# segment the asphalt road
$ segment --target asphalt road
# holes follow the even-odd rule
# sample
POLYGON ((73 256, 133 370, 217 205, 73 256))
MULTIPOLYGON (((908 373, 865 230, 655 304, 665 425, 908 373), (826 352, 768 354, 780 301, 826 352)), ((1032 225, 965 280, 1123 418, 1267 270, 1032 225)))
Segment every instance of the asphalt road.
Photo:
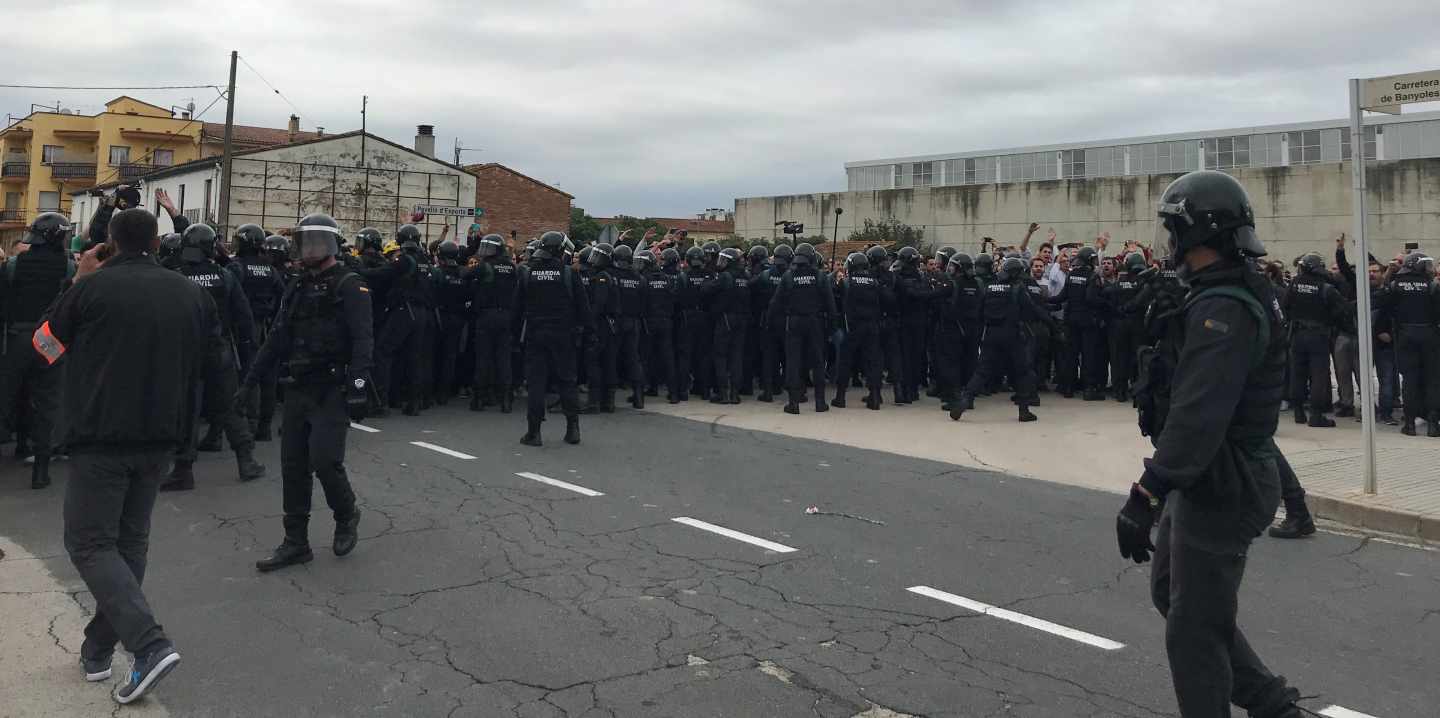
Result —
MULTIPOLYGON (((162 496, 155 515, 147 593, 185 660, 155 696, 173 715, 196 716, 858 716, 1175 716, 1161 621, 1148 602, 1148 570, 1119 559, 1112 520, 1121 500, 1111 494, 959 468, 951 465, 630 411, 583 419, 584 444, 561 444, 562 419, 547 421, 545 448, 519 446, 522 415, 473 414, 454 407, 367 423, 379 432, 351 431, 349 469, 365 513, 357 552, 339 560, 327 550, 333 523, 322 508, 311 525, 318 558, 307 566, 261 576, 252 567, 281 538, 278 444, 261 445, 271 477, 248 485, 235 482, 233 456, 209 454, 198 467, 196 492, 162 496)), ((1257 541, 1241 601, 1241 623, 1262 655, 1321 709, 1334 705, 1378 717, 1435 716, 1440 699, 1440 554, 1358 537, 1324 534, 1303 542, 1257 541)), ((6 458, 0 473, 0 534, 42 557, 56 577, 76 581, 59 541, 61 487, 30 492, 25 471, 6 458)))

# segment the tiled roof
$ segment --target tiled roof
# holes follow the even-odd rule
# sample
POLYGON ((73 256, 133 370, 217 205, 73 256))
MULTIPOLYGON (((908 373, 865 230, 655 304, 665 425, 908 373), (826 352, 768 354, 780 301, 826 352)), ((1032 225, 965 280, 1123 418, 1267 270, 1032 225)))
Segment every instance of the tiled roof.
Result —
MULTIPOLYGON (((322 137, 314 132, 297 132, 292 136, 287 129, 234 125, 233 141, 237 145, 251 147, 266 147, 306 141, 322 137)), ((220 142, 224 140, 225 125, 220 123, 205 122, 202 131, 202 142, 220 142)))
POLYGON ((531 182, 539 186, 574 200, 574 196, 554 186, 536 179, 507 166, 497 163, 480 163, 462 166, 462 169, 477 177, 487 170, 497 170, 504 171, 531 182))

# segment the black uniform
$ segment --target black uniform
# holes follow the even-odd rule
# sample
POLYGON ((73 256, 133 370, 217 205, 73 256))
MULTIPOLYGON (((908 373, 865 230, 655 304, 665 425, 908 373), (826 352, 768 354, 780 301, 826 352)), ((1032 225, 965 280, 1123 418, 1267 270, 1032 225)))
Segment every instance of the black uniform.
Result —
MULTIPOLYGON (((465 276, 470 289, 470 305, 474 316, 475 338, 474 394, 471 401, 472 408, 479 409, 485 400, 479 395, 487 390, 503 409, 508 410, 511 393, 514 385, 511 354, 513 331, 512 318, 518 272, 522 271, 514 265, 508 255, 502 251, 473 268, 465 276)), ((542 386, 537 389, 543 394, 544 390, 542 386)))
POLYGON ((643 326, 647 355, 647 376, 652 387, 664 383, 667 398, 672 404, 679 401, 674 327, 676 312, 681 292, 680 277, 656 268, 644 275, 648 288, 646 295, 646 308, 643 326))
POLYGON ((902 366, 897 402, 904 401, 909 402, 918 401, 921 378, 924 372, 925 352, 925 340, 929 322, 928 315, 929 303, 936 293, 931 286, 930 279, 916 267, 903 265, 895 281, 895 291, 899 317, 899 342, 902 366))
POLYGON ((0 361, 0 419, 3 423, 2 435, 17 432, 23 412, 34 452, 38 476, 47 469, 55 439, 52 435, 59 412, 62 367, 52 367, 38 356, 31 345, 31 339, 43 315, 54 299, 66 286, 75 269, 63 246, 54 242, 30 245, 30 249, 7 260, 0 267, 0 300, 4 313, 3 357, 0 361))
POLYGON ((936 394, 945 402, 952 400, 968 378, 962 378, 964 367, 965 332, 955 299, 955 294, 965 280, 958 280, 943 271, 931 274, 933 296, 930 309, 932 320, 931 343, 931 375, 936 385, 936 394))
POLYGON ((519 271, 513 307, 514 321, 522 326, 521 332, 525 355, 525 379, 527 387, 527 422, 535 433, 544 417, 546 388, 552 377, 558 388, 563 410, 568 420, 577 418, 580 410, 576 386, 576 337, 583 333, 594 334, 588 297, 578 274, 558 259, 536 259, 519 271))
POLYGON ((1440 327, 1440 283, 1423 272, 1406 269, 1395 274, 1387 286, 1379 310, 1383 320, 1393 325, 1396 360, 1403 382, 1403 416, 1407 433, 1412 433, 1416 417, 1426 418, 1430 425, 1430 436, 1438 434, 1436 425, 1440 423, 1440 327))
POLYGON ((593 321, 593 340, 586 344, 587 413, 614 410, 613 390, 615 382, 615 368, 619 334, 618 321, 620 310, 619 296, 614 277, 607 268, 591 269, 586 284, 589 307, 593 321))
POLYGON ((1064 344, 1056 383, 1063 394, 1069 395, 1082 389, 1089 399, 1104 394, 1106 369, 1104 355, 1106 339, 1102 323, 1105 305, 1101 295, 1101 282, 1093 268, 1086 266, 1072 269, 1060 294, 1055 300, 1064 305, 1064 318, 1067 340, 1064 344))
POLYGON ((436 293, 438 321, 436 343, 434 398, 436 403, 444 405, 457 390, 457 364, 462 348, 468 340, 470 293, 459 265, 452 261, 446 261, 436 267, 436 293))
POLYGON ((964 388, 969 382, 978 367, 979 353, 984 331, 982 304, 985 286, 977 279, 972 276, 961 276, 954 279, 950 310, 958 322, 962 332, 962 336, 954 379, 957 387, 964 388))
POLYGON ((1282 306, 1290 322, 1291 346, 1291 400, 1300 417, 1305 400, 1305 386, 1309 384, 1309 401, 1312 413, 1320 416, 1330 403, 1331 390, 1330 379, 1331 344, 1334 332, 1346 322, 1347 313, 1340 293, 1324 276, 1303 272, 1294 279, 1284 297, 1282 306))
POLYGON ((760 383, 760 401, 770 401, 773 395, 781 391, 782 383, 781 366, 784 359, 784 325, 770 322, 768 317, 770 304, 786 273, 783 268, 772 266, 762 272, 756 283, 751 287, 753 314, 758 325, 756 334, 759 344, 760 362, 758 374, 760 383))
POLYGON ((350 422, 346 396, 353 379, 370 377, 372 366, 373 330, 370 291, 361 278, 339 263, 319 272, 303 271, 290 286, 271 332, 246 380, 247 385, 270 373, 283 363, 286 385, 281 442, 284 525, 288 545, 308 546, 308 528, 314 480, 317 476, 338 526, 357 519, 356 499, 344 468, 345 444, 350 422))
POLYGON ((894 304, 894 296, 890 289, 869 270, 851 271, 838 285, 839 304, 844 332, 844 337, 837 355, 835 406, 843 408, 851 374, 858 365, 864 376, 868 392, 867 407, 878 410, 882 382, 881 369, 883 360, 881 351, 880 330, 886 307, 894 304))
POLYGON ((427 334, 427 326, 432 323, 432 307, 428 305, 429 295, 425 286, 429 277, 408 253, 400 252, 386 264, 375 269, 364 269, 361 274, 365 281, 388 287, 388 306, 374 349, 374 378, 382 403, 382 410, 388 401, 400 400, 407 414, 418 413, 420 395, 419 370, 420 346, 427 334))
POLYGON ((982 393, 991 382, 1003 374, 1011 377, 1015 399, 1023 415, 1035 393, 1035 374, 1031 357, 1028 323, 1032 322, 1053 323, 1046 309, 1033 298, 1021 278, 1005 279, 995 276, 986 283, 981 301, 981 315, 985 326, 978 366, 957 403, 967 408, 974 397, 982 393))
POLYGON ((738 262, 723 270, 714 272, 700 290, 703 303, 709 307, 713 335, 711 345, 713 354, 714 400, 720 403, 739 403, 738 396, 751 310, 749 280, 738 262))
MULTIPOLYGON (((606 270, 611 276, 618 309, 614 324, 613 349, 607 356, 607 388, 612 392, 622 379, 628 381, 632 390, 631 404, 641 404, 646 381, 640 355, 640 343, 641 325, 646 313, 646 293, 649 287, 641 274, 633 269, 616 266, 606 270)), ((608 404, 613 406, 613 400, 607 396, 608 404)))
POLYGON ((811 266, 797 262, 785 274, 772 299, 768 319, 771 326, 783 326, 785 335, 785 377, 791 405, 796 405, 805 391, 805 372, 809 371, 815 389, 816 411, 828 411, 828 404, 825 399, 825 371, 824 358, 826 331, 836 314, 835 299, 829 275, 811 266))
MULTIPOLYGON (((256 347, 263 345, 277 313, 285 288, 286 279, 265 255, 258 251, 239 256, 225 268, 236 277, 250 306, 256 333, 256 347)), ((246 413, 249 418, 252 432, 257 440, 269 440, 276 401, 276 385, 273 378, 262 380, 257 390, 248 397, 246 413)))
MULTIPOLYGON (((252 461, 254 442, 249 423, 241 413, 243 407, 220 401, 219 397, 233 397, 239 384, 241 373, 248 369, 255 353, 255 326, 249 301, 234 274, 207 259, 203 261, 185 261, 178 271, 207 291, 215 302, 223 339, 230 348, 216 372, 205 378, 203 389, 206 397, 200 404, 205 407, 225 405, 225 410, 220 412, 205 410, 204 415, 210 426, 207 442, 218 449, 219 432, 223 431, 241 466, 243 479, 258 478, 246 468, 252 461)), ((183 467, 193 463, 196 457, 197 445, 191 441, 177 451, 177 464, 183 467)))
POLYGON ((1102 292, 1107 307, 1108 317, 1106 326, 1110 347, 1109 351, 1111 380, 1117 401, 1124 401, 1128 399, 1130 388, 1136 377, 1136 353, 1143 339, 1145 307, 1137 301, 1142 289, 1141 280, 1134 274, 1124 271, 1112 282, 1103 287, 1102 292))
POLYGON ((681 305, 681 331, 680 346, 677 358, 677 368, 681 376, 681 397, 684 401, 693 392, 706 399, 714 387, 713 338, 713 327, 707 305, 701 293, 701 288, 714 277, 714 270, 701 266, 693 266, 686 269, 681 275, 684 281, 681 305))

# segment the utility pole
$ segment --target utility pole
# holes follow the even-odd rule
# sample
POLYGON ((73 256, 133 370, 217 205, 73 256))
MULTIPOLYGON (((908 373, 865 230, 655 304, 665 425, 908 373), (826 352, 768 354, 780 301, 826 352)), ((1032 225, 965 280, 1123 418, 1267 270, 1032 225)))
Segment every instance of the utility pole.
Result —
POLYGON ((367 167, 366 142, 367 121, 368 95, 362 95, 362 123, 361 146, 359 167, 363 168, 367 167))
POLYGON ((229 78, 227 94, 227 106, 224 138, 220 195, 219 233, 221 237, 227 236, 230 211, 234 118, 236 82, 236 74, 238 51, 231 51, 229 78))

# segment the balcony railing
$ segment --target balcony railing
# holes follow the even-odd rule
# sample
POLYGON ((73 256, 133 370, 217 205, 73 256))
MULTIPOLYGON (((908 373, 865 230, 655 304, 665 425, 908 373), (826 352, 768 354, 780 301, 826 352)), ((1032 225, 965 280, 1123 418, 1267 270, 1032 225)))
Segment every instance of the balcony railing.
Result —
POLYGON ((119 178, 123 181, 135 180, 158 169, 157 166, 150 164, 126 163, 118 166, 119 172, 119 178))
POLYGON ((97 164, 92 162, 88 163, 70 162, 56 162, 51 164, 52 174, 53 179, 83 179, 96 177, 97 164))
POLYGON ((30 174, 30 166, 28 161, 7 161, 0 165, 0 177, 28 177, 30 174))
POLYGON ((8 224, 19 223, 23 224, 25 220, 25 212, 21 209, 4 209, 0 211, 0 224, 8 224))

